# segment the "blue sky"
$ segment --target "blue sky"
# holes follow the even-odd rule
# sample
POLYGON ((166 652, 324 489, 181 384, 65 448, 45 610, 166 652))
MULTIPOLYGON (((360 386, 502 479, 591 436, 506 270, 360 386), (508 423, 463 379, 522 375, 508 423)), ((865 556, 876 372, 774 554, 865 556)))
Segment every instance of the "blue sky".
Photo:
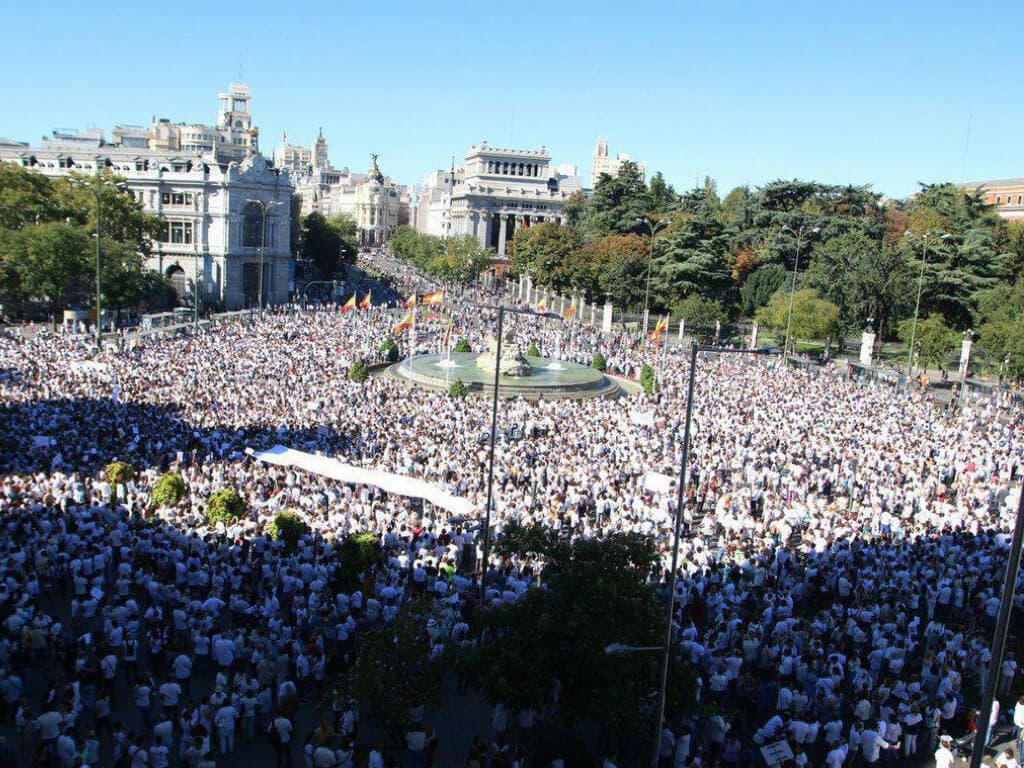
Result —
POLYGON ((0 93, 0 135, 35 142, 54 127, 111 127, 116 123, 147 124, 153 115, 179 121, 214 122, 218 93, 241 73, 253 92, 253 113, 268 155, 286 130, 290 142, 308 144, 322 125, 334 165, 365 169, 370 151, 379 153, 381 169, 401 182, 414 183, 485 138, 495 146, 548 147, 556 162, 573 162, 587 178, 595 140, 605 134, 612 152, 629 152, 682 190, 710 174, 724 193, 734 186, 792 177, 838 183, 871 183, 876 190, 898 198, 915 191, 917 182, 1024 176, 1019 32, 1024 21, 1024 2, 878 2, 605 2, 601 0, 386 2, 223 2, 194 6, 163 3, 101 4, 57 1, 18 5, 18 23, 5 33, 3 63, 8 76, 0 93))

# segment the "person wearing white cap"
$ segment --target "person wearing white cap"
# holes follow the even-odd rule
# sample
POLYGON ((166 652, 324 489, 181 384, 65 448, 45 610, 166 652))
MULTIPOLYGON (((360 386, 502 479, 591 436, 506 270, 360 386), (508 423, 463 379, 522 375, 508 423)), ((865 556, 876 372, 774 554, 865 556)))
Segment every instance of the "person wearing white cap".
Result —
POLYGON ((935 759, 935 768, 952 768, 955 758, 952 748, 952 737, 948 735, 943 735, 940 739, 940 744, 934 755, 935 759))

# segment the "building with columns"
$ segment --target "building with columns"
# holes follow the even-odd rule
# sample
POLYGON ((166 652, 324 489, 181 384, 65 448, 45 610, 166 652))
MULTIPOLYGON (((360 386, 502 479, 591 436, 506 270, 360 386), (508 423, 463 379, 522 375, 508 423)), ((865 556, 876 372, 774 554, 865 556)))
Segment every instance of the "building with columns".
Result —
POLYGON ((153 245, 147 266, 170 278, 183 302, 190 302, 198 283, 200 300, 232 310, 256 305, 260 294, 260 264, 263 268, 262 293, 265 304, 285 302, 293 288, 290 277, 293 273, 290 239, 292 183, 288 173, 271 167, 259 154, 250 154, 240 161, 218 161, 212 152, 190 152, 106 143, 100 131, 60 133, 36 148, 22 142, 0 141, 0 162, 15 163, 53 178, 73 173, 92 175, 103 168, 125 179, 127 188, 147 212, 162 218, 163 233, 153 245))
POLYGON ((561 176, 551 167, 551 158, 544 146, 537 150, 496 148, 485 142, 471 146, 463 164, 452 171, 440 171, 429 175, 420 197, 419 220, 420 231, 442 235, 470 235, 478 239, 481 245, 492 249, 499 260, 506 259, 509 244, 518 230, 547 221, 561 222, 563 204, 571 192, 560 184, 561 176))
POLYGON ((613 157, 609 155, 607 139, 601 137, 597 143, 593 160, 591 178, 591 188, 595 187, 601 175, 606 174, 613 177, 617 176, 624 162, 632 162, 636 165, 641 177, 645 177, 645 165, 633 160, 629 154, 618 154, 613 157))

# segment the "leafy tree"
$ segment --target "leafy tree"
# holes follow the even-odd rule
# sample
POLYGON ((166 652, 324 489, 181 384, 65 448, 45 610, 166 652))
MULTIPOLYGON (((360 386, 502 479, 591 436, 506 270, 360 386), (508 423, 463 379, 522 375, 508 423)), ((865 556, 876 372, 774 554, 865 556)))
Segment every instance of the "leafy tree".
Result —
POLYGON ((370 373, 369 368, 363 360, 357 360, 352 363, 348 372, 348 378, 352 381, 358 383, 362 383, 368 378, 370 373))
POLYGON ((306 522, 296 511, 285 510, 277 513, 267 527, 267 534, 271 539, 284 541, 287 551, 293 552, 297 549, 299 541, 310 532, 310 527, 306 522))
POLYGON ((657 382, 653 368, 648 363, 643 363, 639 376, 639 381, 644 390, 647 395, 652 395, 657 388, 657 382))
POLYGON ((588 239, 614 234, 643 233, 643 226, 637 220, 651 210, 650 198, 637 165, 628 161, 623 163, 616 177, 602 173, 595 186, 593 193, 587 203, 581 225, 588 239))
POLYGON ((570 284, 585 291, 588 296, 595 297, 605 293, 611 294, 612 301, 619 306, 636 306, 642 304, 646 283, 646 276, 650 253, 647 239, 634 234, 624 235, 610 235, 591 241, 578 250, 568 262, 580 264, 580 268, 571 275, 570 284))
POLYGON ((383 552, 378 535, 370 530, 345 536, 338 550, 338 556, 342 586, 349 589, 354 589, 362 584, 364 576, 383 559, 383 552))
POLYGON ((581 223, 586 209, 587 199, 585 193, 581 190, 577 190, 571 194, 564 202, 562 212, 564 222, 570 227, 578 227, 581 223))
POLYGON ((602 353, 597 350, 593 355, 591 363, 591 367, 602 372, 606 371, 607 365, 606 360, 602 353))
POLYGON ((787 279, 787 272, 782 264, 774 263, 761 266, 752 271, 740 288, 740 303, 742 313, 751 318, 759 308, 765 306, 776 292, 783 287, 787 279))
MULTIPOLYGON (((510 524, 495 543, 497 553, 522 562, 537 559, 543 564, 541 578, 544 588, 528 590, 519 600, 484 610, 480 618, 486 630, 483 641, 465 656, 464 673, 493 702, 501 702, 514 709, 546 709, 559 689, 559 702, 555 716, 565 725, 574 726, 584 722, 596 723, 612 735, 626 737, 648 732, 652 722, 640 706, 657 684, 658 656, 654 654, 607 655, 604 648, 613 642, 649 647, 662 643, 662 608, 648 579, 656 563, 652 539, 635 534, 613 534, 602 539, 568 538, 548 529, 510 524)), ((694 676, 674 653, 669 673, 668 712, 673 713, 694 709, 694 676)))
POLYGON ((459 353, 468 353, 472 351, 469 341, 462 337, 454 347, 454 352, 459 353))
POLYGON ((131 464, 121 461, 112 461, 106 465, 104 473, 108 481, 113 485, 125 485, 133 481, 135 477, 135 471, 131 464))
POLYGON ((206 514, 208 526, 213 527, 220 522, 226 523, 243 515, 248 506, 235 489, 231 488, 225 488, 214 492, 208 497, 206 514))
POLYGON ((153 487, 151 500, 153 505, 157 507, 170 507, 179 503, 186 496, 186 487, 182 475, 177 472, 167 472, 160 476, 153 487))
POLYGON ((481 273, 490 266, 491 261, 489 251, 479 244, 478 240, 470 235, 448 237, 444 240, 441 248, 427 268, 428 273, 443 280, 451 280, 462 283, 475 281, 481 273))
POLYGON ((739 186, 731 190, 722 201, 720 213, 721 219, 725 226, 736 231, 740 231, 752 227, 755 208, 749 186, 739 186))
POLYGON ((361 633, 356 659, 347 674, 348 688, 361 705, 371 707, 391 744, 399 744, 409 724, 408 717, 409 710, 418 706, 431 707, 439 703, 442 674, 441 661, 434 658, 427 628, 434 616, 432 604, 427 598, 406 600, 396 618, 389 624, 361 633))
POLYGON ((1024 375, 1024 283, 1018 280, 1013 286, 1003 283, 983 293, 979 298, 977 314, 979 333, 979 342, 989 354, 1004 367, 1003 374, 1019 381, 1024 375))
POLYGON ((671 185, 666 182, 661 170, 654 174, 649 184, 649 199, 650 211, 657 214, 664 215, 676 209, 679 204, 680 196, 671 185))
POLYGON ((526 353, 527 357, 541 357, 540 351, 535 341, 531 343, 526 353))
POLYGON ((355 235, 355 222, 345 215, 327 220, 321 213, 313 211, 301 219, 299 257, 313 264, 315 278, 322 280, 330 279, 336 276, 345 264, 354 264, 357 250, 355 235))
POLYGON ((697 212, 678 221, 666 237, 657 242, 652 281, 652 287, 658 307, 672 306, 691 295, 702 295, 720 301, 731 299, 733 286, 729 261, 730 234, 719 221, 706 198, 701 194, 702 203, 697 212))
POLYGON ((16 230, 31 224, 37 224, 59 220, 61 211, 55 198, 51 180, 40 173, 31 171, 13 163, 0 163, 0 230, 16 230))
POLYGON ((720 301, 697 295, 691 295, 680 302, 674 309, 674 313, 686 321, 688 327, 703 329, 712 328, 719 322, 725 322, 728 318, 728 314, 720 301))
POLYGON ((918 319, 916 327, 912 318, 902 321, 899 325, 898 331, 900 339, 909 345, 913 336, 918 355, 918 364, 924 366, 931 364, 943 369, 950 353, 960 341, 960 334, 946 325, 941 316, 934 315, 918 319))
POLYGON ((380 349, 381 353, 385 355, 386 359, 392 363, 397 361, 399 357, 399 349, 397 344, 393 338, 389 337, 382 342, 380 349))
MULTIPOLYGON (((809 289, 796 290, 792 297, 791 338, 793 342, 797 340, 818 341, 834 338, 838 331, 839 309, 835 304, 820 297, 816 291, 809 289)), ((789 316, 790 292, 783 290, 776 293, 767 305, 756 312, 756 319, 763 326, 776 331, 777 338, 783 338, 789 316)))
POLYGON ((468 388, 464 382, 460 379, 457 379, 448 386, 448 396, 455 398, 464 398, 468 396, 469 392, 468 388))
POLYGON ((5 259, 17 270, 18 287, 27 295, 46 300, 54 316, 73 300, 81 300, 90 294, 92 276, 88 257, 93 241, 83 227, 72 224, 47 223, 29 225, 5 238, 5 259))
POLYGON ((563 265, 568 256, 581 244, 575 229, 560 226, 553 222, 544 222, 537 225, 522 229, 516 232, 511 245, 511 265, 513 272, 520 274, 528 271, 537 284, 561 290, 568 286, 564 283, 563 265))

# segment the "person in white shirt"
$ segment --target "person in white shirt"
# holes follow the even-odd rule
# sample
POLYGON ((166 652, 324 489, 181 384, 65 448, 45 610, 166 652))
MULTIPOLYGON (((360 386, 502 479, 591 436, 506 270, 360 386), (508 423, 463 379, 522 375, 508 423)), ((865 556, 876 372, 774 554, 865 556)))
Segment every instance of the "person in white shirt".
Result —
POLYGON ((935 768, 952 768, 955 758, 951 749, 952 741, 951 736, 945 735, 940 738, 940 744, 934 755, 935 759, 935 768))
POLYGON ((234 743, 236 722, 238 718, 239 714, 236 708, 230 704, 224 704, 217 712, 214 718, 214 723, 217 728, 220 746, 220 750, 222 754, 227 754, 234 751, 234 743))

